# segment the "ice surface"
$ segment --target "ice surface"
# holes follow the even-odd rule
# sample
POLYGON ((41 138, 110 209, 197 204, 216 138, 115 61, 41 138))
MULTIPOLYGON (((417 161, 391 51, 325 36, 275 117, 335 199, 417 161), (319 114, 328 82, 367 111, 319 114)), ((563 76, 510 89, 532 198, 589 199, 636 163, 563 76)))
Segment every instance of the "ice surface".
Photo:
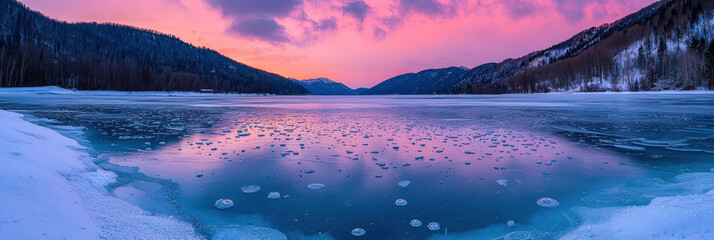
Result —
MULTIPOLYGON (((50 118, 48 125, 69 124, 85 127, 95 149, 129 153, 122 156, 106 155, 111 163, 139 167, 141 173, 180 184, 181 192, 175 200, 183 213, 198 221, 209 237, 247 234, 255 239, 262 233, 281 239, 325 238, 332 234, 338 239, 351 238, 350 229, 369 223, 369 237, 425 239, 432 235, 436 239, 502 239, 510 232, 524 230, 540 236, 542 230, 556 235, 540 239, 557 239, 566 229, 578 229, 583 222, 601 223, 596 216, 608 216, 609 207, 648 206, 655 198, 712 194, 712 184, 699 176, 688 180, 670 176, 680 172, 709 171, 711 155, 705 154, 712 142, 711 96, 682 97, 677 94, 561 94, 486 96, 396 96, 344 99, 283 96, 260 98, 193 96, 123 96, 109 97, 75 94, 44 94, 40 97, 4 95, 0 88, 0 106, 13 109, 29 109, 29 114, 50 118), (404 221, 416 217, 448 224, 448 234, 411 228, 404 221), (265 195, 244 195, 239 187, 247 183, 260 185, 263 189, 291 194, 280 200, 267 200, 265 195), (621 187, 604 197, 589 195, 614 182, 644 177, 654 178, 621 187), (224 197, 238 198, 241 207, 219 212, 210 203, 224 197), (556 197, 563 204, 558 209, 546 209, 532 203, 542 196, 556 197), (304 185, 312 182, 327 182, 332 187, 327 191, 307 190, 304 185), (390 201, 399 197, 409 198, 410 207, 394 207, 390 201), (410 178, 419 187, 395 188, 392 184, 410 178), (510 179, 508 187, 495 186, 494 181, 510 179), (589 207, 593 214, 582 214, 577 206, 589 207), (87 106, 76 106, 76 100, 87 98, 87 106), (686 191, 671 191, 685 186, 696 187, 686 191), (511 229, 504 220, 518 220, 511 229), (492 107, 477 106, 482 102, 492 102, 492 107), (152 152, 138 151, 147 147, 152 145, 152 152), (622 148, 615 145, 642 147, 634 149, 622 148), (289 229, 284 235, 273 229, 289 229)), ((111 172, 94 170, 75 179, 87 178, 92 188, 101 192, 111 185, 111 194, 122 200, 136 205, 153 197, 151 187, 122 182, 115 185, 116 176, 111 172)))

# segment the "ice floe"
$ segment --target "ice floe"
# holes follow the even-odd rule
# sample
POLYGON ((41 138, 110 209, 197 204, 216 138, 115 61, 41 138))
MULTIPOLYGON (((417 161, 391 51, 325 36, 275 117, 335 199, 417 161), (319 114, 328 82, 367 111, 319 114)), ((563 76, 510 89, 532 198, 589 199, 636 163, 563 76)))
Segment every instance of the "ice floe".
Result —
POLYGON ((430 222, 427 226, 428 229, 434 231, 440 230, 440 224, 436 222, 430 222))
POLYGON ((410 225, 413 227, 420 227, 422 226, 422 222, 419 220, 415 219, 410 221, 410 225))
POLYGON ((405 188, 411 184, 411 181, 407 180, 401 180, 403 181, 399 181, 398 184, 400 186, 404 188, 405 188))
POLYGON ((313 183, 308 185, 308 188, 314 190, 318 190, 323 188, 326 186, 323 184, 317 183, 313 183))
POLYGON ((366 231, 364 229, 360 228, 356 228, 352 230, 351 233, 354 236, 362 236, 366 234, 366 231))
POLYGON ((559 206, 560 204, 557 200, 550 198, 545 197, 538 200, 537 199, 537 204, 542 207, 547 208, 554 208, 559 206))
POLYGON ((222 210, 225 209, 231 208, 234 204, 232 200, 228 199, 220 199, 216 201, 214 205, 215 207, 222 210))
POLYGON ((259 186, 255 185, 248 185, 241 187, 241 191, 248 194, 253 193, 255 193, 261 190, 261 188, 259 186))

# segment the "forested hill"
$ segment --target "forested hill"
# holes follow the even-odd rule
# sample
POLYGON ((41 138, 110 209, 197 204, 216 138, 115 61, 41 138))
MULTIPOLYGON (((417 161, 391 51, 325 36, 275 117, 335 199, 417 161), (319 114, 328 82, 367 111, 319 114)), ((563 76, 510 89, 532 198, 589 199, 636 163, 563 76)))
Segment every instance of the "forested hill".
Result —
POLYGON ((195 47, 182 41, 174 36, 159 33, 155 31, 114 24, 80 23, 67 23, 51 19, 38 12, 30 10, 17 0, 0 0, 0 87, 11 87, 52 85, 83 90, 158 91, 198 91, 202 89, 211 89, 217 92, 263 93, 282 94, 308 94, 307 89, 281 76, 254 68, 234 61, 210 49, 195 47))
POLYGON ((562 42, 544 50, 534 52, 518 58, 508 59, 498 63, 488 63, 465 71, 458 76, 443 74, 444 69, 424 70, 425 74, 407 74, 387 80, 365 92, 375 94, 430 94, 434 93, 469 94, 526 93, 559 91, 572 91, 579 92, 602 91, 640 91, 714 89, 714 0, 660 0, 615 22, 587 29, 562 42))

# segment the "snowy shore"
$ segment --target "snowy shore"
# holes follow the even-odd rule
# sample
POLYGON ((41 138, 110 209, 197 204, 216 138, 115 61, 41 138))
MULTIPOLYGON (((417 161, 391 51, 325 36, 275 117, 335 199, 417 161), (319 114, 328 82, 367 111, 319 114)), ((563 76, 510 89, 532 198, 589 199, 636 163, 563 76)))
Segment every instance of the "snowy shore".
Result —
POLYGON ((168 217, 154 215, 124 201, 109 195, 105 187, 115 181, 116 177, 114 173, 100 169, 79 143, 47 128, 38 126, 23 120, 20 114, 0 110, 0 137, 0 158, 2 162, 2 170, 0 176, 0 237, 10 239, 203 239, 189 223, 178 221, 168 217))

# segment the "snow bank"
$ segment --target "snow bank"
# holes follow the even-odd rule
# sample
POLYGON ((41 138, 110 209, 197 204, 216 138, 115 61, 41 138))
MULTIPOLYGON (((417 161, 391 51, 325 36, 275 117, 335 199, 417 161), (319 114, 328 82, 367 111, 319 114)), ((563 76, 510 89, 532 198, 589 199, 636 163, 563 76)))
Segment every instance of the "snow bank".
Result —
MULTIPOLYGON (((635 183, 630 189, 624 188, 619 190, 622 198, 629 198, 648 197, 653 199, 647 205, 639 206, 612 207, 600 208, 574 208, 573 211, 584 221, 579 227, 568 233, 560 239, 605 239, 609 240, 630 239, 709 239, 714 232, 714 218, 714 195, 710 194, 714 186, 714 173, 689 173, 680 175, 669 181, 653 179, 646 179, 635 183)), ((613 194, 607 194, 603 197, 613 196, 613 194)))
POLYGON ((79 91, 66 89, 55 86, 45 86, 43 87, 31 87, 9 88, 4 88, 0 93, 7 94, 28 94, 26 93, 41 95, 76 95, 99 96, 214 96, 218 95, 225 96, 268 96, 269 94, 219 93, 182 92, 170 92, 148 91, 138 91, 134 92, 128 91, 115 91, 93 90, 85 90, 79 91))
POLYGON ((49 129, 32 124, 22 119, 22 115, 0 110, 0 159, 2 166, 0 175, 0 236, 9 239, 202 239, 189 223, 177 221, 169 217, 153 215, 125 201, 109 196, 105 186, 115 181, 115 174, 98 168, 77 142, 49 129))
POLYGON ((669 197, 661 197, 653 199, 650 204, 643 206, 606 208, 598 209, 575 209, 576 213, 581 216, 585 221, 583 225, 564 236, 562 240, 577 239, 605 239, 609 240, 628 239, 660 239, 664 240, 673 239, 711 239, 714 231, 714 195, 702 195, 693 195, 669 197))
POLYGON ((472 239, 503 239, 505 235, 511 232, 525 231, 531 235, 528 239, 595 240, 620 240, 643 239, 665 240, 676 239, 698 240, 712 239, 711 235, 714 234, 714 187, 714 173, 689 173, 679 175, 671 179, 647 178, 603 190, 582 199, 586 203, 598 207, 576 207, 542 211, 537 213, 527 222, 517 224, 511 228, 505 223, 465 232, 449 233, 446 237, 443 233, 435 234, 428 239, 447 239, 451 240, 472 239))

